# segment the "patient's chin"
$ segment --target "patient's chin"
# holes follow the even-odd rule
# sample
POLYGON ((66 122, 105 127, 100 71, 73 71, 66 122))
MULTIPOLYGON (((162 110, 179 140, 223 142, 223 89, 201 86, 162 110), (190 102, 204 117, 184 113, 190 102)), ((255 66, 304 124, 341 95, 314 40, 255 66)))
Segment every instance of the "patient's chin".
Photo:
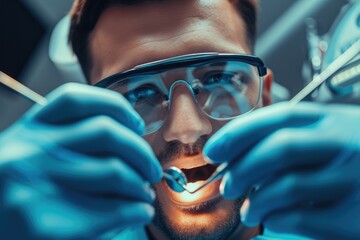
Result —
POLYGON ((171 239, 227 239, 232 233, 240 224, 240 207, 243 201, 243 200, 230 201, 228 200, 222 199, 218 202, 202 207, 208 209, 197 212, 190 212, 172 205, 160 197, 155 201, 156 215, 154 221, 155 226, 171 239))

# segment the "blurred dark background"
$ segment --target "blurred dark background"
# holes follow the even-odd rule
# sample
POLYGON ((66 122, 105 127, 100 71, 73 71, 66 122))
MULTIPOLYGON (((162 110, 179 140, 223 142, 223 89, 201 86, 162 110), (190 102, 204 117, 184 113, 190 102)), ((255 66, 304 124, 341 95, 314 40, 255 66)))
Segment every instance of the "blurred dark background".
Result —
MULTIPOLYGON (((59 71, 50 60, 48 52, 50 36, 54 27, 68 12, 73 0, 0 0, 0 70, 5 72, 40 94, 45 95, 54 88, 68 81, 77 81, 66 76, 59 71)), ((259 23, 258 39, 256 47, 256 52, 275 73, 275 81, 288 90, 289 96, 296 94, 305 84, 303 76, 303 65, 307 57, 307 47, 305 22, 310 16, 316 20, 319 36, 327 33, 340 10, 348 1, 343 0, 260 0, 261 7, 259 23)), ((4 129, 16 120, 33 104, 0 84, 0 130, 4 129)), ((274 87, 274 91, 282 96, 287 95, 283 88, 274 87)))

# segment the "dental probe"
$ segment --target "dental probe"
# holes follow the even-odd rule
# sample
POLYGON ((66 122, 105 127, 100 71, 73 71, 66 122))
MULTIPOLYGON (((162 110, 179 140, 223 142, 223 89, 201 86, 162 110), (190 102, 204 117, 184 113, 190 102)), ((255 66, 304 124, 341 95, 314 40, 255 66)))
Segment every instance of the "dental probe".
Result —
MULTIPOLYGON (((297 94, 289 101, 290 104, 295 105, 308 96, 326 80, 339 70, 343 66, 348 62, 359 54, 360 50, 360 40, 358 40, 348 49, 342 54, 334 61, 322 72, 318 75, 307 85, 297 94)), ((185 174, 179 169, 175 167, 171 167, 169 172, 165 171, 166 175, 164 174, 165 179, 168 184, 174 191, 179 192, 179 188, 190 193, 194 193, 198 191, 206 186, 210 183, 217 179, 222 177, 225 173, 231 163, 225 162, 218 166, 214 173, 201 185, 194 189, 190 190, 186 188, 187 181, 185 174), (175 181, 179 186, 175 187, 174 184, 175 181), (183 175, 185 178, 181 179, 183 175)))
MULTIPOLYGON (((42 106, 46 105, 47 99, 34 91, 27 87, 8 75, 1 71, 0 72, 0 83, 8 87, 15 92, 38 104, 42 106)), ((183 192, 184 190, 190 192, 185 185, 187 181, 186 177, 180 169, 174 167, 170 167, 164 174, 164 178, 167 180, 167 184, 171 187, 171 189, 177 192, 183 192)))
POLYGON ((349 48, 337 58, 322 72, 318 75, 307 85, 289 101, 290 104, 295 105, 309 95, 324 82, 335 73, 343 66, 360 53, 360 39, 359 39, 349 48))
POLYGON ((46 104, 47 102, 46 98, 43 97, 29 88, 22 84, 16 80, 12 78, 6 74, 4 72, 0 71, 0 82, 14 91, 25 97, 34 102, 37 103, 42 106, 46 104))

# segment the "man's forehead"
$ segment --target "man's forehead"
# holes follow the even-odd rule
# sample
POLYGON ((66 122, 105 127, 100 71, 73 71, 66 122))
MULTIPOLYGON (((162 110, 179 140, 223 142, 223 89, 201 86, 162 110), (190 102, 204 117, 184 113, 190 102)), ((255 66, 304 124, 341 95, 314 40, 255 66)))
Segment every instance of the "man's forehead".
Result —
POLYGON ((179 55, 200 52, 215 52, 249 53, 247 45, 247 38, 244 24, 233 2, 229 0, 171 1, 165 1, 159 2, 149 2, 127 6, 113 6, 106 9, 99 19, 98 23, 90 37, 90 47, 94 63, 92 71, 97 71, 95 79, 103 78, 121 70, 125 70, 139 64, 179 55))
POLYGON ((181 0, 128 0, 109 0, 107 3, 105 8, 115 6, 127 8, 128 7, 134 7, 143 5, 147 5, 149 6, 151 5, 159 7, 160 6, 167 6, 165 7, 177 6, 177 3, 182 3, 183 6, 185 2, 186 3, 191 3, 196 4, 203 7, 210 6, 215 6, 223 2, 228 2, 234 5, 234 6, 238 6, 242 4, 242 3, 246 3, 250 5, 256 9, 257 11, 258 7, 258 0, 185 0, 187 1, 181 0))

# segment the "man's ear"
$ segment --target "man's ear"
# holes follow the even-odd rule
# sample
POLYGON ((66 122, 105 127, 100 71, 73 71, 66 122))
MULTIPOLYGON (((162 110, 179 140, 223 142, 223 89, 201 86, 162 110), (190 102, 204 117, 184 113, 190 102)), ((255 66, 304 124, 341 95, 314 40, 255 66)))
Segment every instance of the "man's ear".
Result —
POLYGON ((271 104, 272 104, 271 90, 273 78, 273 72, 269 69, 267 69, 267 73, 263 78, 263 87, 262 94, 263 106, 267 106, 271 104))

